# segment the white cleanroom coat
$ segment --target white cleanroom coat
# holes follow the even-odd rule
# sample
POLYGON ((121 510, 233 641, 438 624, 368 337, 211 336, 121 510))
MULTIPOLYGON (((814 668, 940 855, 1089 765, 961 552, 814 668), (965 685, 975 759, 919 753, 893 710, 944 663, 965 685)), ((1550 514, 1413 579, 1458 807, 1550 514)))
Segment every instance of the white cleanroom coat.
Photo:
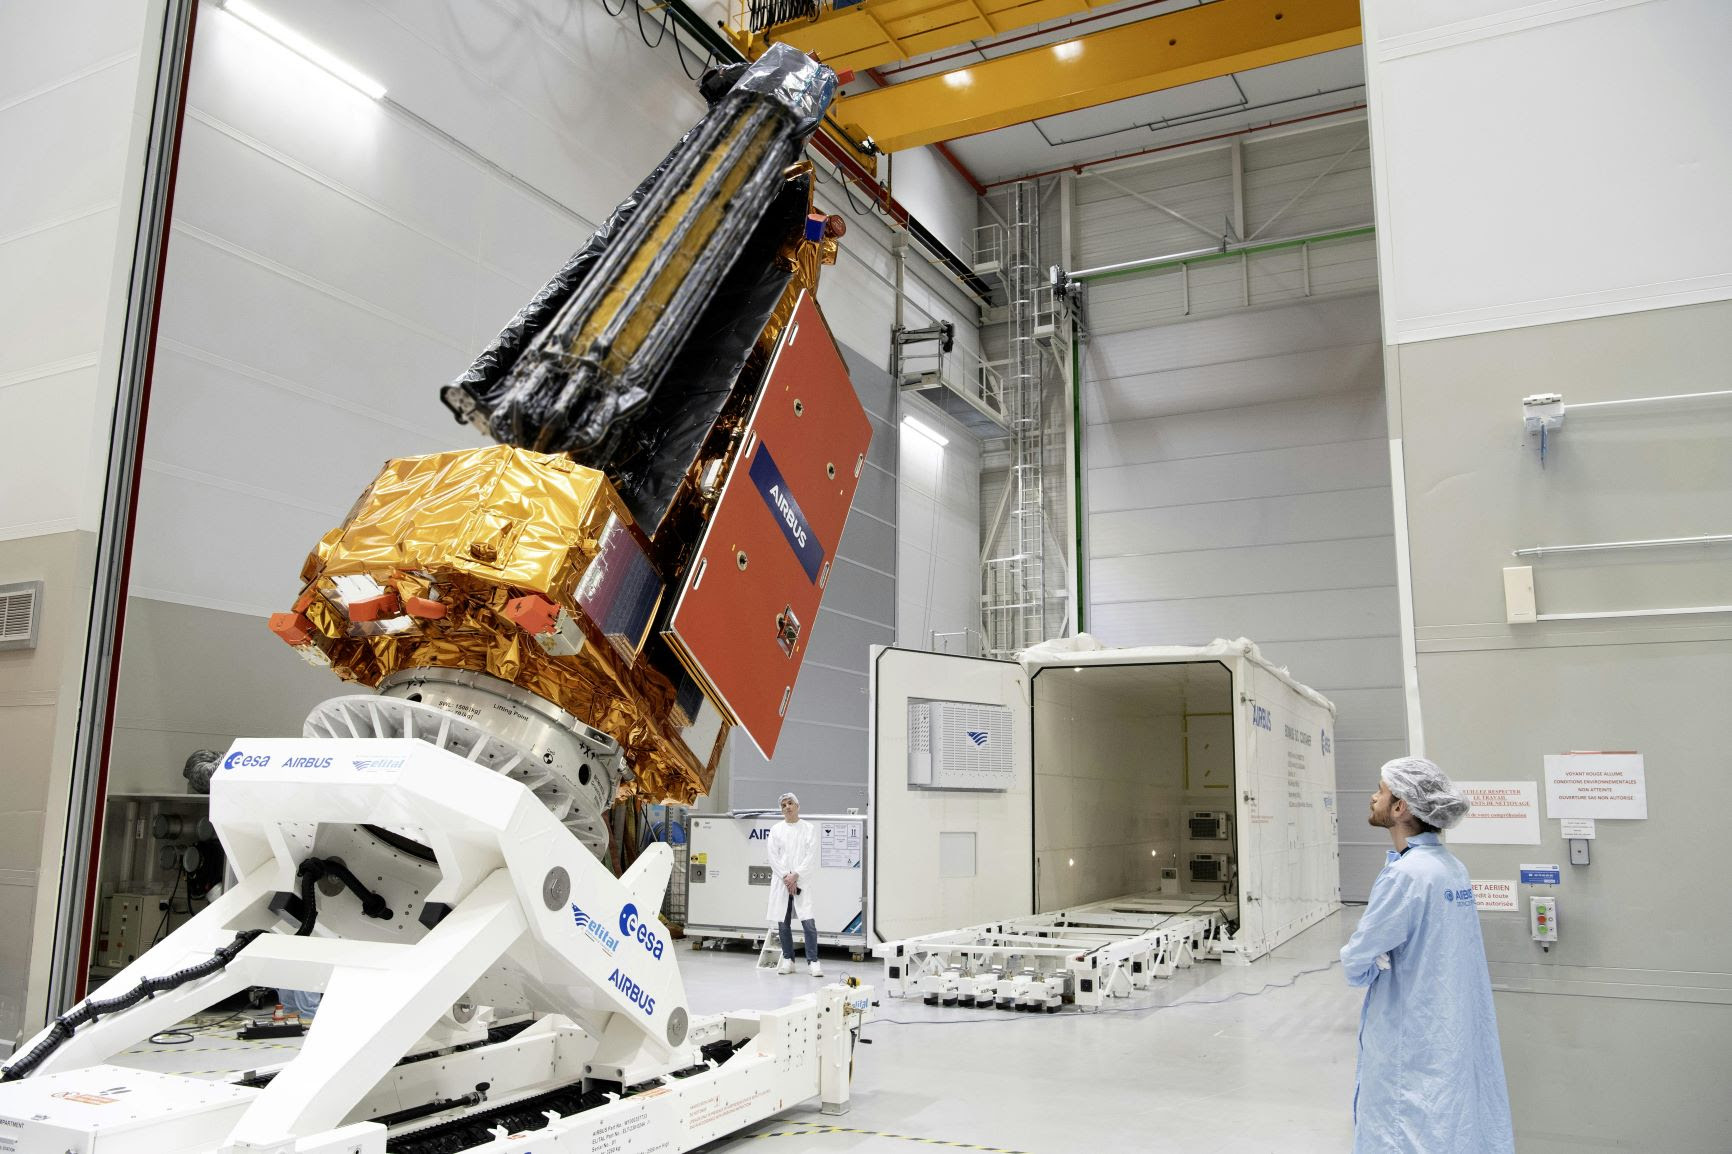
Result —
POLYGON ((798 873, 800 892, 794 898, 795 920, 800 921, 814 918, 812 895, 820 860, 820 831, 817 825, 809 821, 802 820, 792 823, 780 820, 774 824, 767 840, 767 850, 772 879, 769 896, 767 918, 778 925, 787 914, 789 894, 782 880, 789 873, 798 873))

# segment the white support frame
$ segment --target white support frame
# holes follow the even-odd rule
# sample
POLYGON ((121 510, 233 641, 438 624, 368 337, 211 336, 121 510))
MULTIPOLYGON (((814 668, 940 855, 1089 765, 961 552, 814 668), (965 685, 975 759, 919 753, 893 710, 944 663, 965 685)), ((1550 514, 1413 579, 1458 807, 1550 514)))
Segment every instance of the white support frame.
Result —
MULTIPOLYGON (((88 1022, 22 1079, 0 1086, 0 1116, 28 1125, 49 1118, 57 1082, 101 1070, 109 1085, 133 1072, 102 1064, 112 1055, 250 985, 325 991, 319 1014, 297 1056, 262 1087, 238 1096, 222 1154, 383 1154, 387 1128, 366 1119, 426 1093, 443 1101, 487 1081, 489 1099, 413 1122, 412 1130, 568 1084, 658 1088, 558 1119, 533 1135, 535 1150, 590 1150, 598 1129, 634 1117, 617 1152, 690 1150, 817 1094, 826 1113, 846 1112, 853 1039, 870 1003, 870 988, 830 986, 777 1010, 690 1020, 674 947, 654 918, 669 879, 672 854, 658 843, 616 879, 523 784, 426 742, 406 739, 243 740, 232 748, 212 786, 211 818, 238 879, 226 892, 90 996, 99 1001, 206 960, 244 931, 261 931, 221 970, 88 1022), (272 912, 273 898, 296 889, 297 865, 334 850, 393 907, 384 919, 366 919, 349 893, 321 898, 311 934, 286 933, 298 919, 272 912), (451 1044, 454 1006, 476 1004, 540 1012, 541 1062, 526 1059, 516 1039, 444 1056, 435 1075, 398 1063, 404 1056, 451 1044), (364 830, 384 828, 432 848, 434 864, 397 852, 364 830), (700 1046, 722 1038, 747 1044, 723 1064, 706 1063, 700 1046), (416 913, 435 903, 449 908, 428 929, 416 913), (501 1081, 503 1069, 516 1069, 522 1082, 501 1081)), ((179 1118, 163 1118, 163 1149, 179 1118)))
POLYGON ((1084 1010, 1098 1010, 1108 997, 1124 997, 1203 958, 1226 956, 1224 932, 1231 901, 1198 902, 1162 895, 1134 895, 1073 908, 882 943, 873 952, 885 965, 884 989, 892 997, 918 996, 931 1005, 974 1005, 984 1001, 1005 1009, 1056 1010, 1062 999, 1084 1010))

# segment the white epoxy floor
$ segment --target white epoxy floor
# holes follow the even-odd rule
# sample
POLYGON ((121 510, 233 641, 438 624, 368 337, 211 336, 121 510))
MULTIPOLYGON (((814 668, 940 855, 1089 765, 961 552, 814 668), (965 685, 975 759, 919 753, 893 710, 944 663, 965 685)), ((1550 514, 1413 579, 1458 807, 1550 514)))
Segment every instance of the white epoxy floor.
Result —
MULTIPOLYGON (((1247 968, 1201 964, 1095 1015, 1070 1010, 1051 1016, 926 1007, 917 1000, 880 998, 879 1019, 864 1030, 872 1044, 857 1050, 852 1110, 843 1118, 824 1118, 812 1104, 707 1148, 711 1151, 828 1151, 888 1154, 935 1140, 1030 1154, 1107 1154, 1180 1151, 1190 1154, 1298 1154, 1345 1151, 1352 1145, 1351 1105, 1361 991, 1346 986, 1335 958, 1360 916, 1357 906, 1328 919, 1247 968)), ((802 972, 786 978, 753 969, 754 953, 682 952, 682 965, 694 1014, 780 1004, 819 983, 802 972)), ((854 964, 826 957, 824 982, 852 972, 868 983, 879 977, 878 963, 854 964)))
MULTIPOLYGON (((1260 1154, 1305 1154, 1348 1150, 1352 1141, 1351 1105, 1361 991, 1346 987, 1334 958, 1361 913, 1350 907, 1247 968, 1203 963, 1094 1015, 1068 1010, 1053 1016, 927 1007, 917 1000, 882 998, 856 1057, 852 1112, 841 1118, 822 1117, 815 1101, 711 1146, 708 1151, 889 1153, 937 1143, 1026 1154, 1260 1154)), ((831 953, 822 979, 757 970, 755 950, 681 950, 680 961, 693 1014, 778 1006, 820 984, 850 974, 878 984, 882 966, 831 953)), ((115 1061, 148 1069, 210 1077, 285 1061, 299 1042, 237 1042, 232 1020, 220 1029, 198 1030, 189 1044, 138 1046, 115 1061)))

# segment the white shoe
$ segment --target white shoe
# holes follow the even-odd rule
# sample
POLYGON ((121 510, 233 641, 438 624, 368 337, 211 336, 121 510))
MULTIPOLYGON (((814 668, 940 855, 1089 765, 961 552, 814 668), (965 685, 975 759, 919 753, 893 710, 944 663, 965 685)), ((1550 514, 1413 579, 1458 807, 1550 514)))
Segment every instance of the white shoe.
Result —
POLYGON ((778 975, 788 975, 792 973, 794 968, 794 964, 793 959, 784 957, 779 964, 776 971, 778 975))
POLYGON ((808 966, 808 972, 811 977, 823 977, 823 972, 821 963, 817 961, 811 961, 808 966))

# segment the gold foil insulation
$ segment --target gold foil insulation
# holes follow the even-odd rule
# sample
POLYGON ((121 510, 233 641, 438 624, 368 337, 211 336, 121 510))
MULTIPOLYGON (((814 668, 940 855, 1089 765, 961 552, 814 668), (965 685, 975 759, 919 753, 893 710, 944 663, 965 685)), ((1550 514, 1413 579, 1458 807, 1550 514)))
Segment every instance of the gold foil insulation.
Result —
POLYGON ((311 657, 316 650, 342 678, 371 686, 399 671, 431 667, 485 672, 536 694, 620 742, 636 780, 626 788, 645 800, 688 803, 709 789, 729 728, 725 719, 708 749, 688 750, 680 732, 693 721, 675 706, 676 686, 639 656, 655 608, 670 591, 648 563, 649 547, 608 478, 565 457, 496 446, 389 461, 341 526, 326 534, 302 568, 305 587, 292 612, 273 616, 271 629, 311 657))

